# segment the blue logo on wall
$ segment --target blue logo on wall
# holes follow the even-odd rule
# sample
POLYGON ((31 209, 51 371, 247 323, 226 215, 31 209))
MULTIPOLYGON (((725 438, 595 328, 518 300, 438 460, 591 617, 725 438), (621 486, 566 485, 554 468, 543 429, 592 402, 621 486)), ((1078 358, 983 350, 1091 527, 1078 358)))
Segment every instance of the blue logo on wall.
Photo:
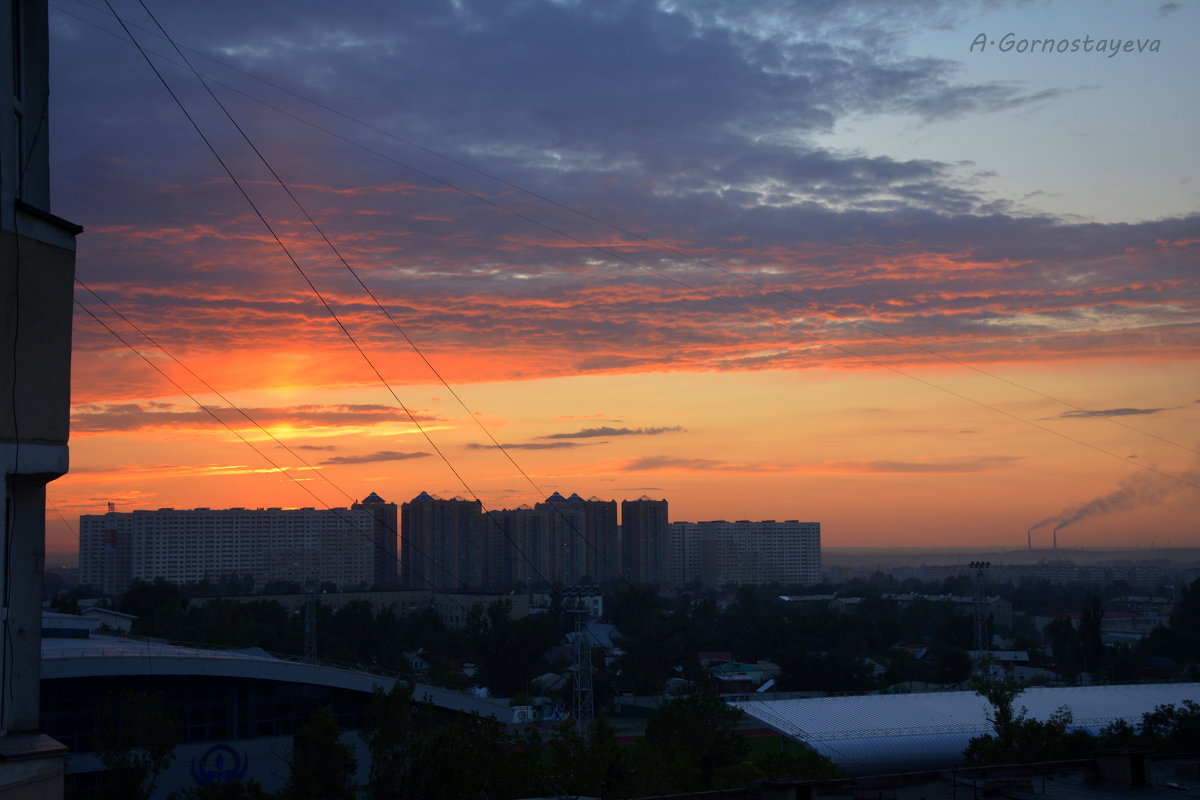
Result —
POLYGON ((211 746, 199 759, 192 758, 192 772, 195 782, 201 786, 217 783, 230 783, 243 779, 248 768, 248 757, 239 754, 230 746, 223 744, 211 746))

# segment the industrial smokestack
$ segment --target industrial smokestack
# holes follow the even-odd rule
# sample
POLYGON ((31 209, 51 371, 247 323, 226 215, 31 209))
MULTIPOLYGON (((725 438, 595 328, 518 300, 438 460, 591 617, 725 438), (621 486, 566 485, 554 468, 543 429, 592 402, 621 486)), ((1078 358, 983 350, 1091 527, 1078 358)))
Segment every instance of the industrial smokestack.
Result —
POLYGON ((1187 491, 1194 491, 1200 482, 1200 470, 1193 469, 1178 474, 1136 472, 1123 478, 1115 490, 1086 502, 1067 507, 1061 513, 1036 523, 1029 532, 1053 523, 1052 548, 1057 550, 1057 532, 1063 528, 1091 518, 1147 507, 1167 500, 1187 491))
POLYGON ((1029 528, 1027 534, 1027 545, 1030 550, 1032 549, 1032 532, 1052 524, 1059 523, 1061 520, 1061 516, 1055 515, 1044 519, 1036 523, 1029 528))

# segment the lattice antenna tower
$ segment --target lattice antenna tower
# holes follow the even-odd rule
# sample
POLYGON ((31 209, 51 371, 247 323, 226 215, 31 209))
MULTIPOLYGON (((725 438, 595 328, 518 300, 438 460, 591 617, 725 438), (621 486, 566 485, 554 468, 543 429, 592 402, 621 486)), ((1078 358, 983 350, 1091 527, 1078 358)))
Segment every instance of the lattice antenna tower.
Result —
POLYGON ((316 645, 317 635, 317 596, 318 582, 316 578, 310 578, 305 582, 304 623, 304 644, 303 661, 310 663, 316 662, 317 649, 316 645))
POLYGON ((563 597, 564 612, 574 617, 573 668, 573 693, 572 714, 576 731, 582 733, 589 730, 595 718, 591 646, 588 629, 588 624, 594 613, 596 599, 600 597, 599 586, 564 586, 563 597))
POLYGON ((991 565, 989 561, 972 561, 969 565, 974 574, 974 647, 982 659, 984 653, 990 650, 990 643, 987 632, 987 614, 986 577, 991 565))

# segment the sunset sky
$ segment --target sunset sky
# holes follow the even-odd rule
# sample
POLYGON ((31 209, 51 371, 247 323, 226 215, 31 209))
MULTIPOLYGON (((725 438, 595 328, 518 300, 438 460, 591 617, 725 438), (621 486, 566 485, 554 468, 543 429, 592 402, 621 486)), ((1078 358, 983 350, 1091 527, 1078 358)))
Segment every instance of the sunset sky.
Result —
POLYGON ((355 350, 101 0, 54 0, 51 5, 53 211, 81 225, 76 275, 179 361, 175 362, 84 289, 75 297, 194 397, 189 397, 77 307, 70 474, 49 486, 48 551, 73 552, 78 515, 145 508, 344 506, 372 491, 399 503, 421 492, 479 497, 487 508, 532 503, 554 491, 606 498, 667 497, 673 519, 796 519, 821 521, 827 546, 1023 546, 1033 524, 1035 546, 1047 546, 1056 521, 1079 518, 1059 532, 1060 547, 1200 546, 1200 162, 1199 3, 660 0, 150 2, 146 4, 304 209, 294 204, 136 0, 112 0, 115 9, 371 363, 355 350), (391 316, 393 326, 304 216, 307 212, 391 316))

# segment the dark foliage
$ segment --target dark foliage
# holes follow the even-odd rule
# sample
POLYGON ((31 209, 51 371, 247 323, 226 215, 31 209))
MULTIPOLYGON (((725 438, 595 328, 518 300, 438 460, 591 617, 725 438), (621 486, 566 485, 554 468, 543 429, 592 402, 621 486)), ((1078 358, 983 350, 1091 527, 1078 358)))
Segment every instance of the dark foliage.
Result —
POLYGON ((127 689, 118 694, 108 696, 97 705, 92 739, 95 753, 108 770, 97 781, 90 796, 94 800, 136 800, 152 796, 157 776, 174 761, 174 749, 179 740, 177 720, 166 710, 164 696, 127 689))
POLYGON ((354 777, 356 769, 356 760, 350 748, 340 740, 341 732, 329 707, 321 707, 316 710, 308 721, 302 725, 293 738, 293 749, 289 761, 290 771, 288 779, 280 795, 281 800, 355 800, 354 777))

